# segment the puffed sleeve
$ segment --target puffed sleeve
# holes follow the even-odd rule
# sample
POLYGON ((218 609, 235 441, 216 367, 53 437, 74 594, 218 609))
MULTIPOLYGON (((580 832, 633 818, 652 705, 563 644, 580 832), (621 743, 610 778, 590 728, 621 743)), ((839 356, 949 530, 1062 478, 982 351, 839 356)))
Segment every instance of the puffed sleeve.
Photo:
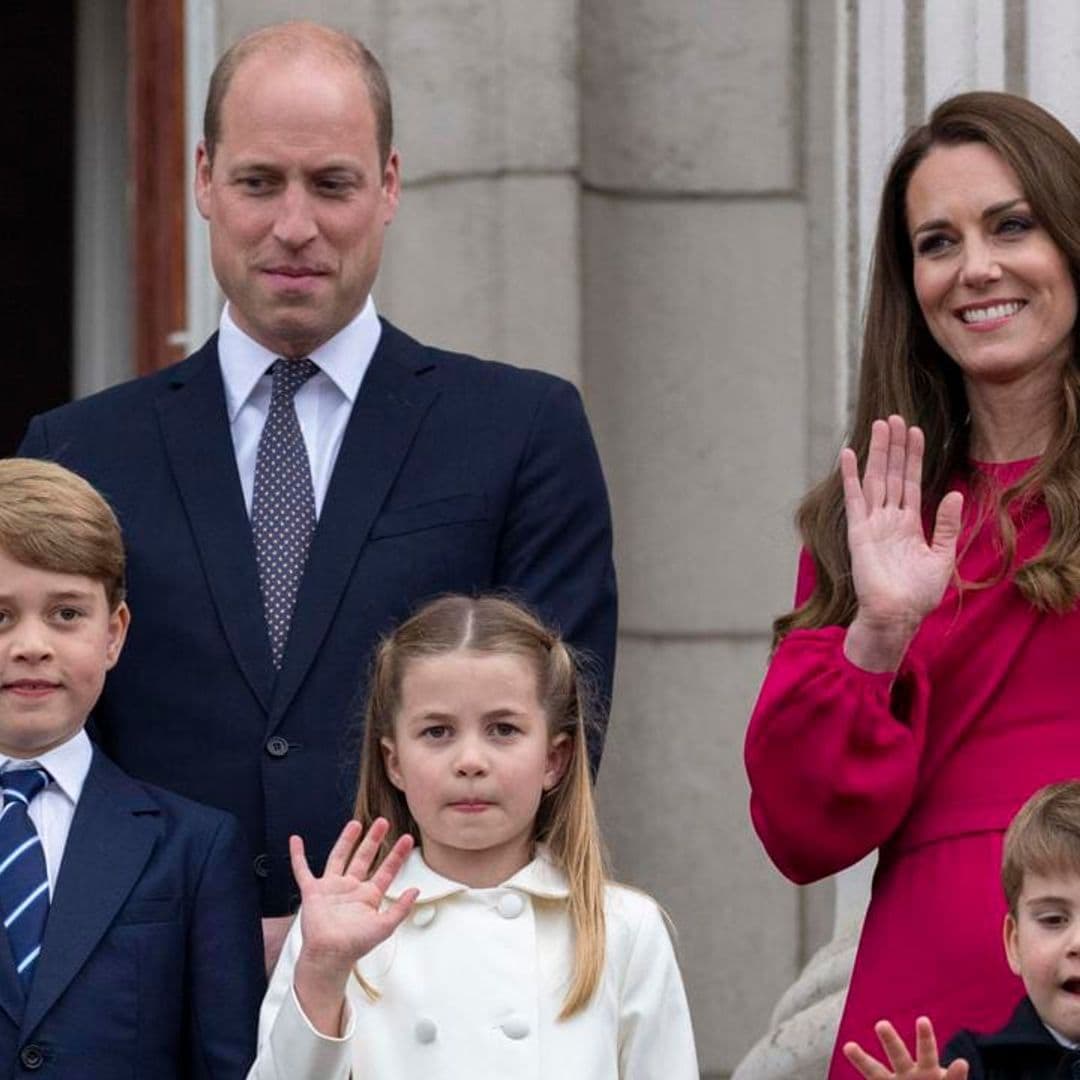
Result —
POLYGON ((698 1080, 699 1073, 688 1002, 672 944, 664 919, 655 903, 643 894, 633 896, 639 915, 620 996, 619 1039, 619 1080, 655 1080, 658 1076, 670 1080, 698 1080))
POLYGON ((338 1039, 325 1036, 314 1028, 304 1013, 293 988, 293 973, 302 942, 298 915, 293 923, 276 966, 260 1011, 258 1034, 258 1055, 248 1075, 248 1080, 348 1080, 350 1073, 351 1044, 355 1027, 355 1020, 347 1001, 344 1013, 344 1033, 338 1039))
MULTIPOLYGON (((897 673, 871 673, 854 666, 843 653, 845 627, 790 631, 773 656, 750 721, 744 752, 751 789, 751 816, 758 835, 775 865, 796 883, 808 883, 851 865, 889 839, 912 804, 925 739, 929 690, 925 668, 910 650, 897 673)), ((801 603, 813 588, 812 562, 804 550, 795 603, 801 603)))

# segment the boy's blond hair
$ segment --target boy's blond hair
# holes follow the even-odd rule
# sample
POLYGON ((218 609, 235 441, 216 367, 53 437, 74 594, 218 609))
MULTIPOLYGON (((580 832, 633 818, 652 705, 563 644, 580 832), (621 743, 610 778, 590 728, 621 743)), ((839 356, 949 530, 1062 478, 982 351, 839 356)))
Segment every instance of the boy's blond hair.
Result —
POLYGON ((14 561, 36 569, 87 577, 103 584, 110 611, 115 611, 125 598, 125 555, 120 526, 108 503, 87 481, 60 465, 46 461, 14 458, 0 460, 0 549, 14 561))
POLYGON ((420 836, 403 794, 391 781, 386 771, 380 739, 394 736, 394 721, 399 709, 403 677, 411 661, 458 652, 517 655, 526 659, 537 673, 539 700, 547 717, 550 738, 566 733, 572 751, 561 781, 541 798, 533 838, 544 843, 569 880, 569 913, 575 937, 573 974, 559 1018, 568 1018, 586 1007, 602 975, 605 949, 604 885, 608 875, 594 804, 587 752, 587 694, 579 663, 563 640, 520 604, 495 596, 446 595, 427 604, 381 641, 374 655, 369 684, 359 791, 355 816, 367 827, 379 816, 387 818, 391 826, 383 851, 399 836, 408 832, 419 842, 420 836))
POLYGON ((1016 918, 1018 901, 1027 875, 1080 874, 1080 781, 1066 781, 1045 786, 1028 799, 1010 824, 1004 839, 1002 869, 1002 883, 1010 913, 1016 918))

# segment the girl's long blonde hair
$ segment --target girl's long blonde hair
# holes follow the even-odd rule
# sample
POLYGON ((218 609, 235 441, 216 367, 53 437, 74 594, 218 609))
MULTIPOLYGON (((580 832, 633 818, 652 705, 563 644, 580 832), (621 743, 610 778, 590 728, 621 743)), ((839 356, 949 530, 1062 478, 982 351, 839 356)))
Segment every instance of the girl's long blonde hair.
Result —
POLYGON ((419 842, 419 832, 403 793, 393 785, 386 771, 380 740, 394 737, 394 722, 400 707, 402 682, 411 661, 461 651, 522 656, 531 664, 537 675, 538 697, 548 721, 550 738, 567 734, 572 751, 561 781, 542 797, 535 823, 534 840, 544 843, 569 880, 569 911, 574 933, 573 976, 559 1017, 564 1020, 584 1008, 596 990, 603 968, 605 948, 604 887, 607 878, 606 863, 595 810, 587 755, 588 690, 571 648, 519 603, 495 596, 446 595, 427 604, 380 641, 373 658, 366 709, 361 772, 354 816, 367 828, 379 816, 387 818, 391 827, 380 855, 384 855, 396 838, 408 832, 419 842))

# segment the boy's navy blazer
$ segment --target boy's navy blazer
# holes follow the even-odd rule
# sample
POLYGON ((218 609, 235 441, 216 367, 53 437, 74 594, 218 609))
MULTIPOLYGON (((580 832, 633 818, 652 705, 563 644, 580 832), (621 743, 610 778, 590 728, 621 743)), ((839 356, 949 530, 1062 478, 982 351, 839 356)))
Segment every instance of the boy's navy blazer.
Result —
POLYGON ((134 775, 236 813, 255 848, 265 914, 283 914, 296 900, 286 849, 290 831, 305 837, 313 865, 321 865, 353 804, 361 728, 358 698, 376 639, 424 600, 443 592, 504 589, 524 599, 594 658, 600 698, 609 697, 614 660, 616 610, 608 501, 596 451, 578 392, 562 378, 425 347, 384 321, 382 335, 353 406, 309 554, 281 670, 272 665, 250 527, 235 462, 215 337, 181 364, 34 418, 19 453, 59 461, 85 476, 110 500, 120 519, 129 555, 128 585, 133 617, 126 648, 95 713, 95 735, 117 763, 134 775))
POLYGON ((256 891, 251 878, 237 866, 244 845, 235 821, 223 813, 133 781, 96 749, 70 829, 50 908, 42 950, 28 996, 23 996, 6 938, 0 938, 0 1074, 102 1080, 151 1077, 155 1080, 244 1077, 253 1057, 263 978, 256 891))

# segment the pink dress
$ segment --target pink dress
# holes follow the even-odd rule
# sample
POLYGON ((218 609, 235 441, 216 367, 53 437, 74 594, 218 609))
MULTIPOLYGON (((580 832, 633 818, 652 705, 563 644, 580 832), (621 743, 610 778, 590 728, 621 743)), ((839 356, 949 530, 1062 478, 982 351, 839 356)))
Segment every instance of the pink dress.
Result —
MULTIPOLYGON (((872 1024, 888 1017, 911 1044, 917 1015, 932 1017, 941 1047, 959 1027, 990 1031, 1004 1024, 1024 989, 1007 966, 1001 941, 1005 906, 1000 883, 1001 835, 1019 806, 1042 784, 1080 776, 1080 613, 1040 614, 1008 580, 983 590, 949 588, 938 608, 924 620, 896 676, 868 673, 852 665, 842 653, 843 627, 793 631, 782 643, 771 662, 748 729, 746 748, 753 824, 775 865, 794 882, 807 883, 846 868, 877 847, 880 857, 829 1077, 856 1077, 838 1049, 851 1038, 881 1056, 872 1024)), ((996 528, 966 498, 959 567, 962 580, 983 581, 1000 565, 996 528)), ((1036 554, 1048 539, 1049 515, 1041 502, 1016 519, 1020 559, 1036 554)), ((1005 484, 1021 476, 1033 461, 977 467, 1005 484)), ((807 598, 813 586, 812 561, 802 553, 796 602, 807 598)))

